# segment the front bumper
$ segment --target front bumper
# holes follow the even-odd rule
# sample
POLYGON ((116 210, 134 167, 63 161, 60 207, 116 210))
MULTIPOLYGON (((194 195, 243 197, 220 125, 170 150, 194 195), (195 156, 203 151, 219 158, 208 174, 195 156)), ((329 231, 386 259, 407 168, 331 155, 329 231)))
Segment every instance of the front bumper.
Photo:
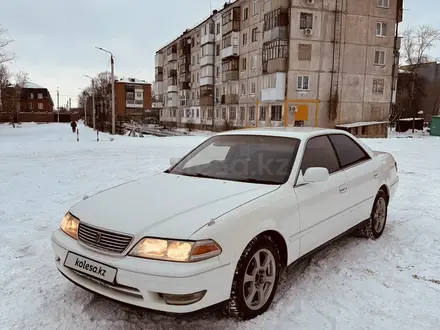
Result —
POLYGON ((190 313, 219 303, 229 299, 232 281, 235 269, 232 264, 221 265, 218 258, 214 258, 194 263, 180 263, 160 261, 137 258, 126 256, 111 256, 99 253, 82 246, 76 241, 59 230, 52 234, 52 248, 55 254, 56 266, 61 273, 73 282, 89 290, 122 302, 158 311, 174 313, 190 313), (64 266, 64 261, 69 251, 85 257, 118 269, 114 285, 97 280, 90 276, 84 275, 64 266), (185 295, 207 290, 202 299, 194 303, 185 305, 168 305, 161 294, 185 295))

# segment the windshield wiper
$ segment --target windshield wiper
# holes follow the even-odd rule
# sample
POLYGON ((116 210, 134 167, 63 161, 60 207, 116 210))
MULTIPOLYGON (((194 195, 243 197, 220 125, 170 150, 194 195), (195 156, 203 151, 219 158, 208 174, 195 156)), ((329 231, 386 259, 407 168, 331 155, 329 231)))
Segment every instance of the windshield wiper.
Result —
POLYGON ((187 176, 193 177, 208 178, 212 178, 217 179, 217 178, 212 176, 201 173, 178 173, 176 174, 187 176))
POLYGON ((263 180, 252 178, 244 178, 239 180, 239 181, 249 183, 264 184, 268 184, 279 185, 282 184, 276 181, 267 180, 263 180))

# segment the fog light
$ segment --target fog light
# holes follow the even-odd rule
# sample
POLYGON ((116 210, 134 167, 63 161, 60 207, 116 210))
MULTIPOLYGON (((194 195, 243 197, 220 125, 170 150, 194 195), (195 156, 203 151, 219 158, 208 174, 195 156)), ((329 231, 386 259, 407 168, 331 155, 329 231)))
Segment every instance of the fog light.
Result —
POLYGON ((204 290, 199 292, 188 294, 170 294, 162 293, 160 294, 168 305, 187 305, 195 303, 199 301, 203 298, 206 293, 206 290, 204 290))

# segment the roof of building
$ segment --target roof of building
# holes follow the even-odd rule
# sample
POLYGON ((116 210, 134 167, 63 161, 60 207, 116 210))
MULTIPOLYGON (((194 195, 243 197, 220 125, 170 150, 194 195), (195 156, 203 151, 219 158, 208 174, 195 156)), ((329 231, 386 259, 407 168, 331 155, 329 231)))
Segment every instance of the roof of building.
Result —
POLYGON ((134 78, 119 78, 121 79, 116 79, 116 82, 124 83, 129 84, 142 84, 151 85, 151 83, 147 82, 144 80, 142 80, 134 78))
POLYGON ((47 89, 47 88, 34 83, 30 81, 27 81, 23 86, 23 88, 34 89, 47 89))
POLYGON ((198 23, 194 26, 190 28, 188 28, 179 36, 175 38, 171 41, 169 42, 165 45, 160 48, 159 49, 156 53, 160 53, 161 52, 171 45, 177 41, 183 36, 187 34, 188 34, 202 25, 208 21, 214 16, 221 14, 222 11, 227 8, 231 5, 236 4, 234 3, 240 0, 225 0, 225 1, 224 5, 220 8, 218 9, 214 9, 207 18, 203 19, 202 21, 198 23))

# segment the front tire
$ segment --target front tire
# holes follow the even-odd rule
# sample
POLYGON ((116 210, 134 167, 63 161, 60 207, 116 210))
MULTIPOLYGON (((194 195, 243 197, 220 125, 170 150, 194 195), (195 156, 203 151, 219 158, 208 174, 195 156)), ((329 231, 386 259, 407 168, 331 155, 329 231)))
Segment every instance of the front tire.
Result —
POLYGON ((370 218, 367 224, 359 229, 359 233, 361 237, 370 238, 375 240, 381 237, 383 233, 386 226, 387 219, 388 203, 388 199, 386 194, 381 188, 376 196, 370 218))
POLYGON ((233 281, 230 300, 227 306, 227 311, 229 315, 245 320, 251 319, 265 312, 270 306, 273 300, 277 288, 281 267, 281 260, 279 251, 276 245, 269 236, 258 236, 249 243, 238 262, 233 281))

